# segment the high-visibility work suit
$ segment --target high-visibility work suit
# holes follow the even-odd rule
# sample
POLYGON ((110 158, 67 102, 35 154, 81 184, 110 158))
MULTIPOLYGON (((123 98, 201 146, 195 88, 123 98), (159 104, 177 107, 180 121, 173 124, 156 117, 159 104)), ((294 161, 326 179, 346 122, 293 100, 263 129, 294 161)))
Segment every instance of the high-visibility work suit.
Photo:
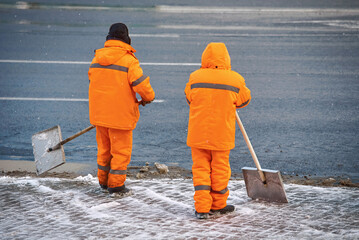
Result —
POLYGON ((201 68, 192 73, 186 86, 185 91, 187 101, 190 107, 188 127, 187 145, 191 147, 193 164, 192 169, 195 192, 194 197, 196 211, 200 213, 206 213, 211 210, 218 210, 226 207, 226 203, 229 193, 227 186, 231 173, 229 161, 230 150, 234 148, 235 144, 235 114, 236 108, 242 108, 248 105, 251 99, 250 90, 245 86, 245 81, 241 75, 231 70, 230 56, 224 43, 210 43, 203 52, 201 68))
POLYGON ((98 154, 97 158, 98 166, 98 176, 100 185, 107 187, 110 192, 114 192, 122 186, 123 186, 126 179, 126 170, 131 158, 132 146, 132 131, 135 127, 140 115, 136 93, 138 93, 144 101, 153 101, 155 94, 150 84, 149 77, 144 75, 138 60, 134 55, 135 50, 128 44, 118 40, 109 40, 105 42, 104 48, 96 50, 95 55, 90 66, 88 74, 90 82, 89 89, 89 111, 90 123, 96 126, 96 136, 98 147, 98 154))

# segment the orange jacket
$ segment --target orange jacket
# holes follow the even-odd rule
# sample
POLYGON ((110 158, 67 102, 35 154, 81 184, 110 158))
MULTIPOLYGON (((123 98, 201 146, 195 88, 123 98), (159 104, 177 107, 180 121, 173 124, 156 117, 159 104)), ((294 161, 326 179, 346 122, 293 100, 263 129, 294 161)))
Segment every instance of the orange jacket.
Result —
POLYGON ((226 47, 224 43, 210 43, 203 52, 202 57, 202 65, 200 69, 192 73, 186 86, 185 91, 186 97, 190 107, 188 128, 187 145, 191 147, 213 150, 229 150, 235 147, 235 114, 236 108, 242 108, 249 104, 251 98, 250 91, 245 85, 245 81, 241 75, 231 70, 230 57, 226 47))
POLYGON ((88 74, 90 82, 89 89, 89 115, 91 124, 105 127, 126 130, 131 130, 135 128, 140 115, 136 95, 137 92, 145 101, 153 101, 155 94, 150 84, 148 76, 144 75, 137 59, 134 54, 135 50, 130 45, 118 40, 109 40, 105 42, 104 48, 96 50, 95 56, 90 66, 88 74))

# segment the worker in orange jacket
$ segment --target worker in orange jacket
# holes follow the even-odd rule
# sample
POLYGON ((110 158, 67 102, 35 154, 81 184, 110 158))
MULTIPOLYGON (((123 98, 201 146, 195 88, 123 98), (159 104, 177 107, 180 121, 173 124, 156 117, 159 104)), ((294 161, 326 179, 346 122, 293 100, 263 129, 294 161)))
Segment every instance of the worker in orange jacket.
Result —
POLYGON ((140 115, 138 104, 146 105, 155 99, 155 94, 150 84, 150 78, 143 73, 138 60, 134 54, 137 51, 132 47, 127 26, 122 23, 116 23, 110 26, 104 47, 95 51, 95 55, 90 66, 88 74, 90 82, 89 87, 89 115, 91 124, 96 125, 96 136, 98 148, 97 160, 98 166, 98 178, 100 186, 108 191, 111 195, 122 195, 131 191, 125 187, 126 174, 127 166, 130 162, 132 149, 132 132, 135 127, 140 115), (139 103, 136 97, 136 92, 140 95, 142 99, 139 103))
POLYGON ((231 173, 229 161, 230 150, 235 147, 235 114, 236 108, 242 108, 248 105, 251 99, 250 90, 245 86, 245 81, 241 75, 231 70, 230 56, 224 43, 210 43, 203 52, 201 68, 192 73, 186 86, 185 91, 187 101, 190 107, 188 127, 187 145, 191 147, 193 164, 192 166, 193 180, 195 191, 194 197, 195 203, 195 213, 197 218, 204 219, 215 213, 223 214, 234 211, 235 207, 226 203, 229 193, 227 186, 231 173))

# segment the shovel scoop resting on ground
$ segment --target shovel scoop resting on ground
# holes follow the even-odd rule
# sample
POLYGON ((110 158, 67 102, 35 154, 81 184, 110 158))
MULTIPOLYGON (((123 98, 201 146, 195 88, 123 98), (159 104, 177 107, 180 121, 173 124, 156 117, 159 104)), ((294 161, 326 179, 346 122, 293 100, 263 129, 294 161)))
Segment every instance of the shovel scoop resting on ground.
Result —
POLYGON ((96 127, 95 126, 91 126, 87 128, 64 140, 62 138, 60 126, 56 126, 51 128, 37 133, 32 136, 32 142, 33 150, 35 161, 37 176, 48 171, 65 163, 65 155, 63 145, 64 144, 85 133, 96 127))
POLYGON ((252 168, 246 167, 242 168, 244 178, 248 196, 253 199, 264 200, 270 202, 289 203, 288 202, 282 181, 281 173, 277 170, 272 170, 262 169, 249 139, 242 123, 236 110, 236 119, 245 140, 254 161, 257 168, 252 168))

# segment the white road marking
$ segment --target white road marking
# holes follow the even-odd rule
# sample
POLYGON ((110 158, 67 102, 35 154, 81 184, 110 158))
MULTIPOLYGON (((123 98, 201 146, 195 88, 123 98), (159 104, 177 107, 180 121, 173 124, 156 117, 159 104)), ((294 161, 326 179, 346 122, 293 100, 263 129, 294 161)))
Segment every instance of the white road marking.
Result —
POLYGON ((172 13, 205 13, 209 14, 218 13, 227 13, 225 14, 234 13, 232 14, 239 13, 313 13, 359 13, 359 9, 355 8, 294 8, 272 7, 240 7, 202 6, 180 6, 160 5, 152 7, 134 7, 112 6, 97 6, 81 4, 73 6, 68 5, 64 4, 53 4, 49 5, 45 4, 32 4, 25 1, 19 1, 14 4, 8 3, 0 3, 0 8, 13 8, 25 10, 30 9, 54 9, 84 11, 124 11, 128 12, 149 11, 172 13))
MULTIPOLYGON (((48 60, 50 61, 38 60, 18 60, 4 59, 0 59, 0 63, 27 63, 46 64, 75 64, 90 65, 90 62, 80 61, 56 61, 48 60)), ((164 63, 146 62, 142 62, 141 65, 160 66, 199 66, 202 64, 198 63, 164 63)))
POLYGON ((359 34, 351 32, 346 32, 345 34, 341 33, 331 32, 333 33, 222 33, 218 34, 214 33, 197 33, 197 36, 201 36, 222 37, 271 37, 322 37, 335 36, 339 35, 341 36, 346 35, 351 36, 355 36, 359 35, 359 34))
MULTIPOLYGON (((241 26, 229 25, 225 26, 213 25, 193 25, 190 24, 186 25, 157 25, 158 28, 166 29, 183 30, 205 30, 209 31, 213 30, 218 31, 216 30, 227 31, 246 31, 250 30, 263 31, 269 30, 274 31, 293 31, 295 27, 291 26, 261 26, 245 25, 241 26)), ((357 28, 357 25, 350 23, 345 24, 331 23, 323 24, 323 26, 317 25, 308 26, 304 27, 304 26, 300 27, 300 31, 304 32, 305 31, 317 32, 322 31, 320 32, 331 30, 327 27, 333 27, 333 26, 337 27, 350 28, 357 28)), ((256 33, 252 34, 246 34, 252 36, 256 36, 256 33)), ((214 34, 210 33, 209 36, 214 36, 214 34)), ((299 36, 304 36, 308 33, 304 33, 304 34, 299 36)), ((233 32, 233 36, 237 35, 233 32)), ((218 35, 220 36, 221 34, 216 34, 218 35)), ((226 34, 222 34, 224 36, 226 34)), ((298 31, 298 29, 295 30, 298 31)), ((292 22, 287 22, 290 23, 292 22)))
POLYGON ((352 29, 358 29, 359 27, 359 21, 357 20, 307 20, 309 21, 304 20, 302 21, 292 21, 288 23, 302 23, 309 24, 307 23, 321 24, 329 26, 342 27, 352 29))
POLYGON ((30 63, 47 64, 85 64, 89 65, 90 63, 91 62, 77 61, 52 61, 34 60, 18 60, 2 59, 4 60, 0 60, 0 63, 30 63))
POLYGON ((266 7, 262 8, 254 7, 224 7, 212 6, 214 7, 208 6, 178 6, 160 5, 156 7, 156 10, 160 12, 177 13, 359 13, 359 9, 355 8, 350 9, 348 8, 276 8, 266 7))
POLYGON ((199 63, 160 63, 142 62, 144 63, 140 63, 140 65, 144 65, 161 66, 201 66, 201 64, 199 63))
POLYGON ((152 11, 156 8, 152 7, 127 7, 105 6, 98 6, 82 5, 78 5, 72 6, 64 4, 54 4, 48 5, 40 3, 41 4, 36 4, 28 3, 25 1, 19 1, 14 4, 8 3, 0 3, 0 8, 14 8, 23 10, 34 9, 40 9, 45 10, 50 9, 71 10, 78 10, 99 11, 127 11, 125 12, 132 11, 152 11))
POLYGON ((151 38, 149 37, 162 38, 178 38, 181 36, 178 34, 169 34, 163 33, 165 34, 130 34, 131 39, 133 37, 146 37, 151 38))
POLYGON ((88 99, 84 99, 70 98, 34 98, 16 97, 0 97, 0 100, 20 101, 63 101, 76 102, 88 102, 88 99))
MULTIPOLYGON (((88 99, 80 98, 39 98, 21 97, 0 97, 0 100, 15 101, 56 101, 75 102, 88 102, 88 99)), ((165 101, 166 100, 160 99, 156 99, 152 102, 159 103, 161 103, 165 101)))

